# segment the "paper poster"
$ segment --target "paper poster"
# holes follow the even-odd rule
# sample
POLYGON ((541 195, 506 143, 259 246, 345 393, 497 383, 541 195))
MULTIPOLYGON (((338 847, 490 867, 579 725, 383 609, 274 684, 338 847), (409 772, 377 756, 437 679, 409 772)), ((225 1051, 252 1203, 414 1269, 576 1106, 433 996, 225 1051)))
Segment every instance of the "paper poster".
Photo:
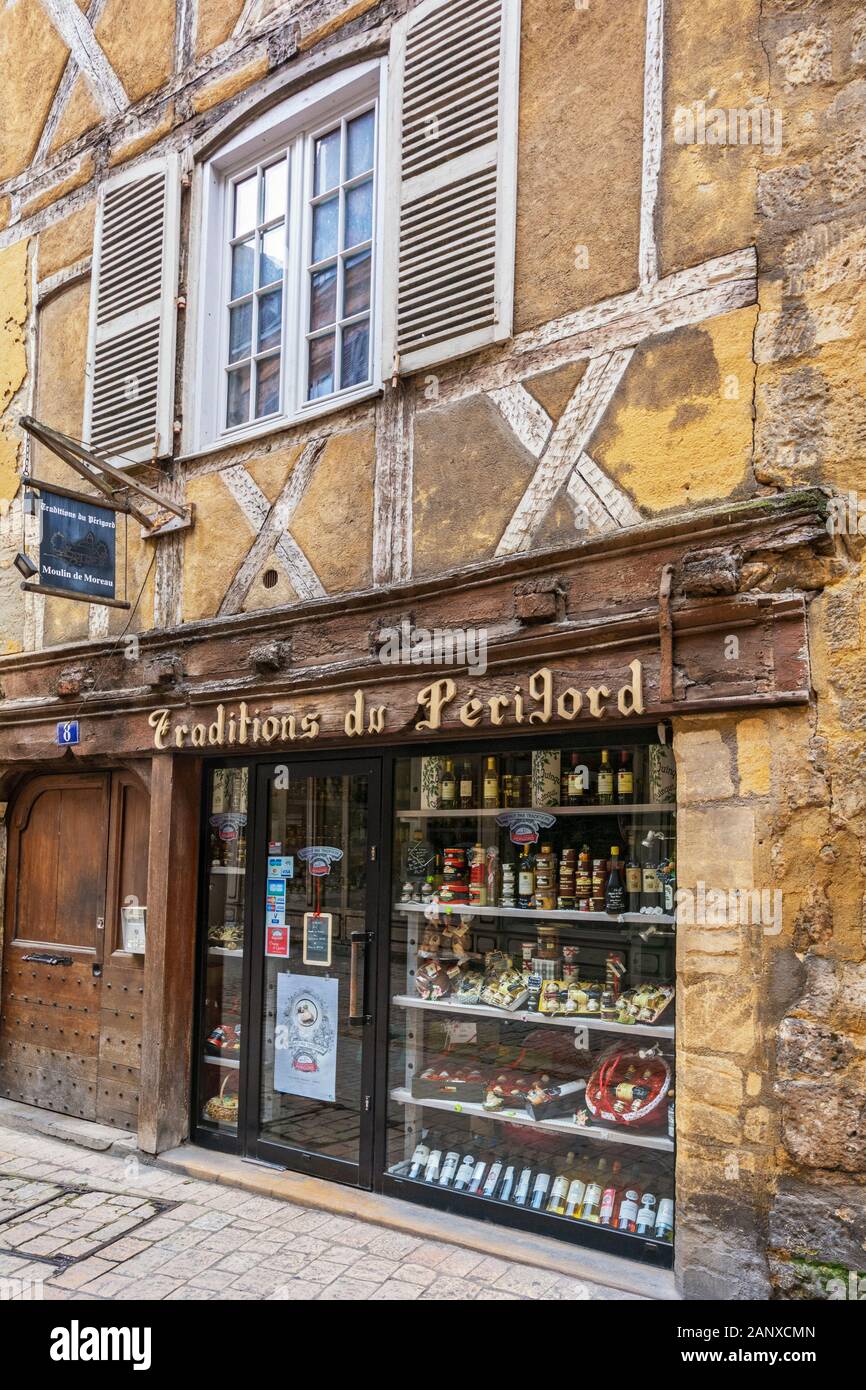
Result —
POLYGON ((266 947, 265 954, 269 957, 280 957, 287 958, 289 954, 289 947, 290 931, 289 927, 282 924, 272 924, 268 923, 266 929, 266 947))
POLYGON ((307 1097, 326 1102, 335 1101, 339 981, 334 978, 322 979, 310 976, 281 973, 278 977, 275 1040, 274 1089, 280 1093, 307 1097))

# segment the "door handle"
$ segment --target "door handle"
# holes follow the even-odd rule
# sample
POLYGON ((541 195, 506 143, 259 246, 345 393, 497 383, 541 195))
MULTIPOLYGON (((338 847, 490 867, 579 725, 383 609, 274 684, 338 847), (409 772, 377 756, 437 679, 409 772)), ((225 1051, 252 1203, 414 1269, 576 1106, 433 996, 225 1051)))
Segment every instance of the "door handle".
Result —
POLYGON ((372 933, 361 931, 350 933, 350 967, 349 1012, 348 1022, 350 1026, 364 1026, 372 1022, 372 1017, 366 1011, 366 1000, 360 997, 365 994, 366 956, 366 945, 372 938, 372 933))
POLYGON ((58 966, 69 967, 73 965, 74 961, 72 957, 64 956, 60 956, 44 953, 25 954, 22 958, 23 962, 44 964, 51 966, 58 966))

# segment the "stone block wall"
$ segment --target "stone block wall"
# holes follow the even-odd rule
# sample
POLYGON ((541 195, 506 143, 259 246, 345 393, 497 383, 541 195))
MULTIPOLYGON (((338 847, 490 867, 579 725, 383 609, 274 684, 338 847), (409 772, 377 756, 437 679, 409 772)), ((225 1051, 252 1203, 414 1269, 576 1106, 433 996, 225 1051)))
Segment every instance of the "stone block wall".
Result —
MULTIPOLYGON (((684 1294, 705 1298, 846 1297, 866 1267, 866 970, 862 906, 864 830, 843 813, 858 779, 855 764, 830 773, 835 730, 824 705, 713 720, 694 718, 676 720, 674 745, 678 768, 679 999, 678 1004, 678 1275, 684 1294)), ((815 604, 812 624, 820 624, 821 609, 815 604)))

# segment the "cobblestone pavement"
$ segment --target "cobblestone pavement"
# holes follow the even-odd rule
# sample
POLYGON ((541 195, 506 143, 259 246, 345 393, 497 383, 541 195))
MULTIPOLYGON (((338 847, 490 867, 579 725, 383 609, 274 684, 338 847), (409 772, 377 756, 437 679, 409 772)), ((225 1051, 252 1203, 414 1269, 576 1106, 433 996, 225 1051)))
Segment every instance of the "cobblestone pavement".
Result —
POLYGON ((541 1269, 493 1258, 464 1248, 230 1188, 140 1163, 137 1158, 95 1153, 53 1139, 0 1127, 0 1298, 42 1297, 47 1300, 279 1300, 283 1299, 376 1300, 545 1300, 626 1299, 631 1295, 541 1269))

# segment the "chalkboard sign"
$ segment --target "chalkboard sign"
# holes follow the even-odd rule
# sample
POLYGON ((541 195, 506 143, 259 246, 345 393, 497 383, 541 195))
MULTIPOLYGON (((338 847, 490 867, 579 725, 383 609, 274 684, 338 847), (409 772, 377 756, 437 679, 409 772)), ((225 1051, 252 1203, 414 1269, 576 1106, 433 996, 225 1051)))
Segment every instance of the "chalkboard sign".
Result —
POLYGON ((317 915, 312 912, 304 913, 303 930, 303 962, 307 965, 330 967, 332 950, 332 914, 324 913, 317 915))

